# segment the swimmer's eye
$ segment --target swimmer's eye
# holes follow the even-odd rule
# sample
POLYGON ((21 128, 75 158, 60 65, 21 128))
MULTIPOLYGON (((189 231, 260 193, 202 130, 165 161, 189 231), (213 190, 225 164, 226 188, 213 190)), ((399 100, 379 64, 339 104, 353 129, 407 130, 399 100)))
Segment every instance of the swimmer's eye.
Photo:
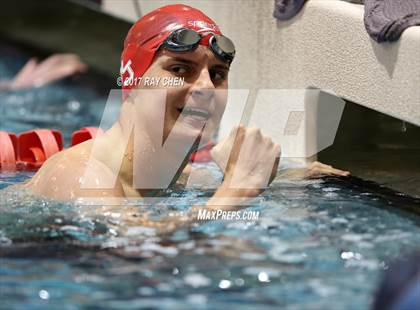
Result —
POLYGON ((227 78, 227 71, 223 70, 211 70, 209 71, 210 75, 210 79, 211 78, 213 82, 218 83, 220 83, 226 80, 227 78))
POLYGON ((171 72, 177 74, 175 75, 183 76, 187 75, 191 72, 191 68, 187 67, 189 66, 181 65, 173 65, 175 66, 171 66, 170 69, 171 72))

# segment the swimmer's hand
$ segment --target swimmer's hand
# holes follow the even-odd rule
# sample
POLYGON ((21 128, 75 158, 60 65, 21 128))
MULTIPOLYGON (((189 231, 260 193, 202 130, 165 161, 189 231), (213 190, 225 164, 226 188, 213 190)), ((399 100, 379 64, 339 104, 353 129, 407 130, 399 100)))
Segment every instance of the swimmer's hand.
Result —
POLYGON ((48 84, 79 72, 85 72, 87 69, 87 65, 83 63, 77 55, 73 54, 55 54, 39 63, 35 58, 30 59, 12 80, 8 81, 3 81, 1 85, 2 89, 15 90, 34 87, 39 87, 48 84))
POLYGON ((280 146, 276 144, 268 137, 263 135, 260 129, 256 128, 247 128, 240 124, 232 130, 229 136, 220 142, 212 149, 211 154, 214 160, 224 173, 224 180, 214 197, 221 197, 250 198, 259 195, 272 181, 276 175, 280 156, 280 146))
POLYGON ((237 210, 247 206, 247 202, 252 198, 258 195, 272 182, 277 173, 280 155, 280 146, 276 144, 269 138, 263 135, 259 129, 255 128, 247 128, 241 125, 233 129, 228 137, 223 140, 214 147, 211 152, 213 159, 219 166, 224 173, 224 180, 216 192, 205 205, 198 205, 194 206, 186 212, 175 211, 170 213, 169 216, 156 222, 149 220, 147 216, 143 214, 132 220, 137 225, 141 225, 151 227, 155 229, 157 234, 170 234, 178 229, 189 225, 198 221, 200 210, 216 211, 219 210, 227 211, 232 210, 237 210))
POLYGON ((224 173, 224 180, 216 192, 205 205, 199 205, 193 206, 186 212, 175 211, 170 213, 167 217, 157 221, 150 220, 146 214, 138 214, 127 221, 136 225, 140 225, 154 228, 157 234, 170 234, 182 227, 185 227, 197 222, 199 218, 198 214, 204 209, 211 211, 222 210, 237 210, 247 206, 247 201, 261 193, 273 180, 277 173, 280 155, 280 146, 276 144, 269 138, 263 135, 259 129, 255 128, 247 128, 241 125, 232 130, 229 136, 216 145, 211 152, 213 158, 224 173))
POLYGON ((351 172, 338 169, 335 168, 330 165, 327 165, 317 161, 315 161, 310 164, 306 170, 305 174, 305 178, 318 178, 324 176, 340 176, 345 177, 350 175, 350 173, 351 172))

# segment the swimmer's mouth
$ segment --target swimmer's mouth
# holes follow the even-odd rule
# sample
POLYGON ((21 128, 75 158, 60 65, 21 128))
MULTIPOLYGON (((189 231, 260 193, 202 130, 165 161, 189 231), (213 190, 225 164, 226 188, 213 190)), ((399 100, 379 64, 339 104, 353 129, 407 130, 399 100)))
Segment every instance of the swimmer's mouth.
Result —
POLYGON ((186 117, 190 116, 202 118, 206 120, 210 118, 211 117, 211 113, 205 109, 197 108, 183 107, 185 108, 179 108, 177 109, 179 113, 186 117))

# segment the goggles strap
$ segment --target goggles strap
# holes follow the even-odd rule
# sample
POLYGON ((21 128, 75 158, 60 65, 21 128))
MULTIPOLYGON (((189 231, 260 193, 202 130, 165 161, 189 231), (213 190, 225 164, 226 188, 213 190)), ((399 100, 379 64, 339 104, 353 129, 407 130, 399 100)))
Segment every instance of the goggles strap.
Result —
POLYGON ((203 35, 202 36, 199 42, 200 45, 209 46, 209 41, 212 36, 214 36, 214 34, 212 33, 208 33, 203 35))

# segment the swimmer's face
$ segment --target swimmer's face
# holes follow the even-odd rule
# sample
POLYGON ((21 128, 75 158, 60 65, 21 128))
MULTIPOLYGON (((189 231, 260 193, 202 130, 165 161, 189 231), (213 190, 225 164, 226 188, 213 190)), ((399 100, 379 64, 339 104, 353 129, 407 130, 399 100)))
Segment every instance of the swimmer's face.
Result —
MULTIPOLYGON (((228 79, 229 65, 218 59, 209 48, 201 45, 193 52, 178 53, 162 50, 157 54, 155 60, 144 75, 141 83, 136 89, 163 89, 167 92, 166 99, 163 136, 164 141, 170 135, 176 139, 182 139, 189 136, 200 134, 202 143, 210 140, 215 132, 225 109, 227 98, 228 79), (165 85, 165 82, 178 80, 183 79, 183 84, 175 86, 165 85), (160 78, 159 84, 153 83, 146 84, 148 77, 152 82, 152 78, 160 78), (189 109, 182 109, 187 105, 189 109)), ((150 99, 140 103, 142 112, 147 116, 148 128, 153 131, 161 114, 154 101, 150 99)))

